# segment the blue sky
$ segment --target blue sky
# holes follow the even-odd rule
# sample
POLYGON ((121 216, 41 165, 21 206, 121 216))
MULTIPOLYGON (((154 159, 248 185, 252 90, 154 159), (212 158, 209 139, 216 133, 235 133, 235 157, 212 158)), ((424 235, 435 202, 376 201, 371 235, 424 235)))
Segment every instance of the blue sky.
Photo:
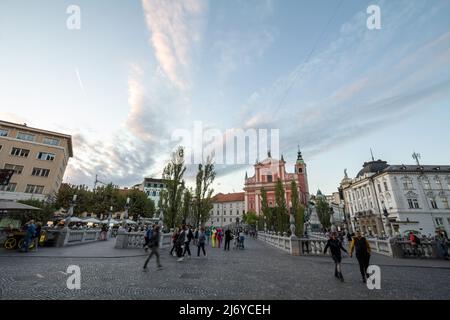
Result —
MULTIPOLYGON (((450 1, 394 1, 334 0, 306 1, 288 0, 84 1, 0 1, 0 118, 73 134, 75 156, 70 162, 64 180, 92 186, 95 175, 123 186, 133 185, 146 176, 159 177, 172 147, 171 134, 177 129, 192 129, 194 121, 202 121, 204 126, 224 131, 229 128, 280 129, 280 148, 291 172, 299 143, 308 166, 310 191, 315 192, 318 188, 327 193, 335 191, 346 167, 350 176, 355 176, 364 161, 370 160, 370 147, 376 157, 392 163, 412 163, 412 151, 421 152, 423 164, 448 164, 450 159, 448 144, 450 136, 450 1), (370 30, 366 28, 367 8, 372 3, 381 8, 381 30, 370 30), (81 30, 67 30, 68 5, 78 5, 81 10, 81 30)), ((246 170, 253 175, 253 166, 219 166, 214 190, 224 192, 241 191, 246 170)))

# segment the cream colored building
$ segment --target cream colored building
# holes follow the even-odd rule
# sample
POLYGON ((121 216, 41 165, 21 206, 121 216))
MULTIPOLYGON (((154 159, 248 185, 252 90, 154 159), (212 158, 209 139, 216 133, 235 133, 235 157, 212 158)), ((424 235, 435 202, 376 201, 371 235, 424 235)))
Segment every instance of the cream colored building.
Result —
POLYGON ((14 173, 8 186, 0 186, 0 199, 17 200, 30 199, 30 198, 43 200, 56 194, 62 182, 69 158, 73 156, 72 144, 72 140, 70 135, 63 134, 35 128, 28 127, 26 124, 16 124, 0 120, 0 169, 13 169, 14 173))

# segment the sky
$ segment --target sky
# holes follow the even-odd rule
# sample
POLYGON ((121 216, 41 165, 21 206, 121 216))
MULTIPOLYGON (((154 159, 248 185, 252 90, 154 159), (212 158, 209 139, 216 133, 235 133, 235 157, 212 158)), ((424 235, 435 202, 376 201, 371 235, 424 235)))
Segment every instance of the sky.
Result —
MULTIPOLYGON (((422 163, 444 165, 450 162, 450 18, 450 1, 402 0, 379 1, 369 0, 198 0, 172 1, 154 0, 130 1, 99 0, 79 1, 44 0, 40 1, 2 0, 0 4, 0 119, 72 135, 74 151, 64 177, 65 182, 93 186, 96 173, 100 180, 127 188, 142 181, 144 176, 159 178, 172 150, 181 142, 173 138, 175 132, 187 132, 195 142, 194 128, 196 123, 225 137, 230 129, 279 131, 279 153, 283 154, 288 172, 293 172, 298 145, 307 164, 310 192, 321 191, 328 194, 336 191, 346 168, 350 177, 354 177, 371 155, 392 164, 411 164, 413 151, 420 153, 422 163), (380 7, 381 29, 367 28, 367 9, 371 4, 380 7), (79 8, 79 29, 67 28, 74 14, 66 9, 73 4, 79 8)), ((242 192, 245 172, 253 176, 253 161, 243 164, 226 163, 217 165, 217 176, 213 187, 216 192, 242 192)), ((187 167, 186 180, 192 186, 196 168, 195 163, 187 167)))

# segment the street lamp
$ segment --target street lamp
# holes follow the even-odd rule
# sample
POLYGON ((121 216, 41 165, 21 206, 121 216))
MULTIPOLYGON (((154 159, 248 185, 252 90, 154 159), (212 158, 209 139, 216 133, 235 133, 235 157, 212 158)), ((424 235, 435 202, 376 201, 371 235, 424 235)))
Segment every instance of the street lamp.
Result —
POLYGON ((163 228, 163 221, 164 217, 163 210, 161 207, 160 211, 159 220, 158 224, 160 225, 160 230, 164 229, 163 228))
POLYGON ((329 211, 330 213, 330 217, 331 231, 333 232, 337 231, 336 230, 334 215, 334 211, 332 207, 331 206, 329 211))

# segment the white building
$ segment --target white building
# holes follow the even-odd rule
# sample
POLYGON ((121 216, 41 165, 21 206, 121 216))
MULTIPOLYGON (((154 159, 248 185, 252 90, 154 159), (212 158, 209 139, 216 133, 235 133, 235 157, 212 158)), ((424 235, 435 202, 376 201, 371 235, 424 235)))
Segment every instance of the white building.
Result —
POLYGON ((232 193, 224 194, 220 193, 214 196, 213 201, 213 207, 210 212, 210 219, 206 222, 205 226, 225 227, 230 224, 236 222, 237 217, 241 222, 245 211, 245 195, 244 191, 239 193, 232 193))
POLYGON ((364 163, 363 168, 353 180, 346 175, 341 183, 344 197, 345 209, 349 214, 353 230, 359 229, 365 233, 379 235, 385 233, 386 216, 389 220, 389 225, 395 233, 403 235, 410 230, 414 230, 426 235, 434 235, 436 228, 444 229, 450 234, 450 209, 449 205, 450 187, 450 166, 434 165, 390 165, 384 161, 379 160, 364 163))
POLYGON ((160 198, 161 191, 165 190, 166 187, 164 182, 162 179, 148 178, 144 178, 144 181, 140 184, 133 186, 134 189, 138 189, 146 193, 149 199, 153 200, 156 208, 158 208, 158 205, 160 198))

